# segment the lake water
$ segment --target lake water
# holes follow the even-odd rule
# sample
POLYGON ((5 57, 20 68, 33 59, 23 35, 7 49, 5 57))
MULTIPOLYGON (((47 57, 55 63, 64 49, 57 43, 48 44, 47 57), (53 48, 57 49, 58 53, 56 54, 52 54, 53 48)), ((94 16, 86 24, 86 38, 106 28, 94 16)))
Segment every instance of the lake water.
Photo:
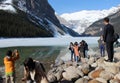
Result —
MULTIPOLYGON (((11 39, 1 39, 0 42, 0 57, 1 55, 0 62, 0 75, 4 76, 4 68, 3 59, 5 55, 7 50, 12 49, 10 50, 18 49, 20 53, 20 58, 16 63, 17 80, 17 83, 22 83, 21 80, 21 79, 23 76, 23 61, 28 57, 32 57, 34 59, 38 60, 43 63, 47 71, 50 69, 50 65, 54 63, 57 57, 57 59, 70 60, 70 53, 68 49, 69 43, 72 42, 76 42, 74 41, 81 42, 79 41, 84 40, 88 43, 89 47, 90 48, 92 48, 97 47, 97 43, 98 37, 81 37, 77 38, 69 37, 64 37, 62 38, 25 38, 15 39, 17 38, 11 39)), ((90 53, 89 51, 90 54, 94 54, 94 51, 90 49, 90 53)))

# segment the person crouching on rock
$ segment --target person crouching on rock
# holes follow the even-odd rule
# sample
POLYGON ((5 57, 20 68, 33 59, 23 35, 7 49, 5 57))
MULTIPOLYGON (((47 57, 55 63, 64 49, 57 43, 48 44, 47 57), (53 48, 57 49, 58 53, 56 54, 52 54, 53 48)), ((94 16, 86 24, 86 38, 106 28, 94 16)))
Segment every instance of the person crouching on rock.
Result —
POLYGON ((16 49, 12 54, 12 51, 10 50, 8 50, 5 57, 4 58, 5 71, 6 77, 6 83, 10 83, 8 82, 12 83, 15 83, 15 61, 19 59, 19 53, 16 49))
POLYGON ((22 81, 24 81, 28 83, 28 82, 31 83, 49 83, 46 76, 45 72, 45 68, 44 68, 43 64, 38 61, 35 61, 31 58, 27 58, 24 62, 24 78, 22 78, 22 81))
POLYGON ((77 42, 75 42, 74 45, 73 50, 74 48, 75 60, 77 63, 79 59, 79 54, 80 56, 79 51, 79 47, 77 42))

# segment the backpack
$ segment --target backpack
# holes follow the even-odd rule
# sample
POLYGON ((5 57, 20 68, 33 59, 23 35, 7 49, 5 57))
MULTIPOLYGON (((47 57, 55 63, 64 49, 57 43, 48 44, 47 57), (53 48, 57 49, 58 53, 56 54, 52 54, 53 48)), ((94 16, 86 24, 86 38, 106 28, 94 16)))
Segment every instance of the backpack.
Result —
POLYGON ((119 38, 119 37, 118 33, 115 33, 113 37, 113 42, 116 42, 119 38))

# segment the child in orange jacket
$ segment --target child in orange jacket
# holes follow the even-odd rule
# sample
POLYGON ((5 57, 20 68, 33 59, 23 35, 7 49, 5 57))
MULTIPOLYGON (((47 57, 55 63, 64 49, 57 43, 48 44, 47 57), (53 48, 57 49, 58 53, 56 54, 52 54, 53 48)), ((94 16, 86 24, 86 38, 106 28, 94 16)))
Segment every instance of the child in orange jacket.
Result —
POLYGON ((77 42, 75 42, 74 45, 73 50, 74 48, 75 60, 77 63, 79 59, 79 54, 80 56, 79 51, 79 47, 77 42))
POLYGON ((15 62, 18 58, 19 60, 19 54, 18 50, 14 50, 13 54, 11 50, 8 50, 5 57, 4 58, 5 71, 6 79, 6 83, 10 83, 8 82, 11 81, 11 83, 15 83, 15 62))

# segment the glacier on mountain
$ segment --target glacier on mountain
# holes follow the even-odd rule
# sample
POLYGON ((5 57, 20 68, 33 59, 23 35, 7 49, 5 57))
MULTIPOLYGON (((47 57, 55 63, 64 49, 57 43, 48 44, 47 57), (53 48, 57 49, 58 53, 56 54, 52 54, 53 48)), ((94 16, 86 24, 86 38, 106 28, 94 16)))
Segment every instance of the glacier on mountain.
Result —
POLYGON ((79 12, 71 13, 67 13, 60 15, 60 16, 66 20, 70 25, 69 27, 76 31, 77 32, 81 34, 82 33, 86 30, 84 29, 88 29, 86 28, 88 27, 93 23, 96 21, 108 16, 109 15, 111 15, 119 11, 120 10, 120 6, 116 7, 113 7, 107 10, 108 9, 104 10, 83 10, 79 12))

